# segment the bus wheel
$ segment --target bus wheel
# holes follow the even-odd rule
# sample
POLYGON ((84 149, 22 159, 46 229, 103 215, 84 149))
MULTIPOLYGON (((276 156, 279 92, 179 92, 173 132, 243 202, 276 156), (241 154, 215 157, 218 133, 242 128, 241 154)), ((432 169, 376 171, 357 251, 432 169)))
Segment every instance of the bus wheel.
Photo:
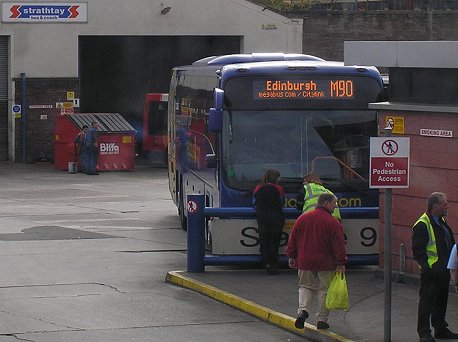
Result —
POLYGON ((178 213, 179 213, 181 229, 184 231, 187 231, 187 218, 185 215, 184 210, 185 210, 184 206, 184 202, 182 196, 182 192, 179 193, 179 198, 178 213))

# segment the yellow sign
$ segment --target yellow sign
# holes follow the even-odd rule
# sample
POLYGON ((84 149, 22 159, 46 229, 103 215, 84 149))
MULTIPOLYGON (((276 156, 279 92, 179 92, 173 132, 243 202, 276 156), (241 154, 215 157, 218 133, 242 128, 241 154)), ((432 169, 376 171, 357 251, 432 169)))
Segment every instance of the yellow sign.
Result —
POLYGON ((65 108, 66 109, 74 108, 73 104, 73 100, 72 102, 57 102, 56 104, 56 108, 59 109, 65 108))
POLYGON ((385 119, 386 126, 388 126, 390 123, 392 126, 392 133, 395 134, 404 134, 405 130, 404 117, 389 115, 387 115, 385 119))
POLYGON ((123 136, 122 139, 122 143, 127 144, 133 143, 132 142, 132 137, 130 136, 123 136))
POLYGON ((71 91, 68 91, 67 94, 67 100, 74 100, 75 96, 75 92, 71 91))

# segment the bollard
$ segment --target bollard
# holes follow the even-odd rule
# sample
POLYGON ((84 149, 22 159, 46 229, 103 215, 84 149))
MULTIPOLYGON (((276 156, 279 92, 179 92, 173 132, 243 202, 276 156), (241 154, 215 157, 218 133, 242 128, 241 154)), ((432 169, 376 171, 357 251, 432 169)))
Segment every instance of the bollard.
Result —
POLYGON ((400 249, 399 256, 400 254, 399 261, 399 271, 403 274, 405 271, 405 262, 406 257, 405 246, 403 242, 400 245, 400 249))
POLYGON ((188 213, 187 220, 188 223, 187 228, 187 272, 204 272, 205 270, 204 264, 205 248, 205 218, 204 214, 205 204, 205 195, 187 195, 186 208, 188 213))

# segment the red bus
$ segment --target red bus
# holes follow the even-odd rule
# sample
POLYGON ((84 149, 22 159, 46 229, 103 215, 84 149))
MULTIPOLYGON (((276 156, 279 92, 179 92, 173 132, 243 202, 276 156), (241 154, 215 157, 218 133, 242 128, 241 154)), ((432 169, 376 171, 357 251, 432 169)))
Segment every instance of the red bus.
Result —
POLYGON ((167 160, 167 122, 168 100, 168 93, 150 93, 145 95, 143 119, 143 153, 150 159, 154 161, 159 161, 166 164, 167 160))

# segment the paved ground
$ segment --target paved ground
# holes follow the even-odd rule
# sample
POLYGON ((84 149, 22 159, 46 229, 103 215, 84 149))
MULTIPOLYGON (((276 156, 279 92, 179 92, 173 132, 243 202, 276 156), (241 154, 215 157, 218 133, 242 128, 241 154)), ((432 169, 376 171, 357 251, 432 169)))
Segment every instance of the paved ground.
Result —
MULTIPOLYGON (((202 273, 169 273, 170 281, 191 289, 197 291, 291 331, 297 331, 293 324, 296 313, 297 303, 297 276, 295 271, 284 269, 278 276, 268 276, 264 270, 223 267, 206 267, 206 271, 202 273)), ((341 311, 331 311, 329 322, 331 327, 327 332, 315 329, 316 322, 312 313, 309 318, 303 335, 313 340, 322 341, 360 341, 371 342, 384 341, 385 328, 384 323, 384 303, 385 299, 383 275, 377 267, 366 266, 349 268, 346 272, 350 298, 350 308, 347 312, 341 311)), ((406 278, 404 283, 393 282, 392 286, 391 341, 403 342, 418 341, 418 337, 416 333, 416 321, 419 285, 416 278, 406 278)), ((448 315, 448 321, 452 329, 458 331, 458 295, 450 292, 448 315)))
MULTIPOLYGON (((180 230, 175 205, 170 201, 165 169, 141 168, 134 172, 111 172, 92 177, 53 170, 52 165, 0 163, 0 307, 0 341, 111 341, 284 341, 293 342, 306 340, 327 341, 384 341, 384 284, 377 267, 354 267, 347 270, 351 306, 348 312, 336 311, 331 312, 329 332, 316 331, 313 313, 304 331, 298 331, 293 325, 297 303, 297 277, 295 271, 284 269, 276 276, 268 276, 264 270, 225 266, 207 266, 204 273, 186 273, 186 233, 180 230)), ((391 322, 391 340, 399 342, 418 341, 415 330, 418 295, 418 285, 415 278, 406 278, 406 283, 393 283, 391 322)), ((458 295, 450 293, 448 319, 452 330, 458 330, 458 295)))
POLYGON ((141 166, 134 172, 104 172, 97 177, 54 170, 51 164, 15 164, 0 162, 0 341, 72 342, 181 341, 279 341, 300 342, 301 337, 199 294, 165 282, 166 274, 172 270, 186 269, 186 233, 180 229, 177 211, 170 198, 166 170, 141 166))

